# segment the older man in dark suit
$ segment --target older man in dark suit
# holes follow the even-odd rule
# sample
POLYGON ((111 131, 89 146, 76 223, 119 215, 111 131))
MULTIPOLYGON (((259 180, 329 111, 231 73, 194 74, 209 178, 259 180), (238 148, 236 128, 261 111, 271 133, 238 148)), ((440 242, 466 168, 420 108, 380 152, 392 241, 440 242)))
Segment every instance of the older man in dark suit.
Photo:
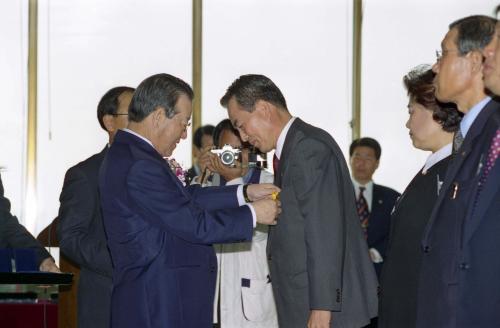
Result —
POLYGON ((270 228, 268 244, 268 258, 280 327, 360 327, 366 325, 377 312, 377 281, 373 266, 369 258, 367 245, 357 215, 353 188, 346 162, 337 144, 328 133, 291 116, 281 91, 269 78, 261 75, 245 75, 238 78, 228 89, 220 103, 227 109, 234 127, 239 130, 241 138, 266 153, 275 148, 275 184, 283 189, 280 196, 283 206, 278 225, 270 228))
POLYGON ((184 187, 164 158, 170 157, 179 141, 187 137, 187 128, 191 116, 193 91, 185 82, 169 74, 156 74, 141 82, 134 94, 129 110, 129 124, 127 129, 118 132, 101 167, 99 182, 105 228, 113 263, 113 281, 111 326, 123 328, 150 327, 176 327, 191 328, 208 327, 212 325, 217 262, 212 243, 221 243, 251 240, 256 222, 267 224, 274 223, 279 212, 279 203, 271 199, 271 194, 280 190, 271 184, 202 188, 198 186, 184 187))
POLYGON ((373 183, 373 176, 380 163, 381 151, 380 144, 373 138, 365 137, 354 140, 351 144, 349 149, 352 178, 356 196, 356 204, 361 225, 366 237, 371 257, 378 277, 380 277, 382 266, 385 258, 390 228, 392 210, 397 199, 401 195, 397 191, 385 186, 373 183))
POLYGON ((108 143, 101 152, 94 155, 72 167, 67 171, 60 197, 59 220, 57 231, 62 253, 79 266, 81 270, 78 287, 78 314, 78 327, 109 328, 111 290, 112 286, 111 276, 112 272, 112 265, 103 226, 98 186, 98 172, 105 155, 117 131, 127 126, 128 120, 128 107, 135 89, 128 87, 115 87, 108 91, 101 99, 97 107, 97 117, 100 125, 108 134, 108 143))
POLYGON ((33 249, 36 263, 39 267, 40 271, 56 272, 60 272, 53 259, 45 249, 26 229, 23 225, 19 224, 17 218, 10 213, 10 202, 4 195, 4 190, 2 181, 0 175, 0 248, 26 248, 33 249))
MULTIPOLYGON (((500 103, 485 94, 483 79, 483 57, 481 52, 491 41, 496 45, 495 18, 482 16, 471 16, 452 23, 442 43, 442 50, 433 69, 436 74, 436 97, 442 102, 454 102, 464 115, 454 141, 455 156, 451 161, 437 201, 423 235, 422 245, 423 255, 419 286, 417 327, 496 327, 500 325, 500 258, 498 254, 500 250, 500 171, 497 158, 499 149, 500 103)), ((492 74, 490 60, 484 68, 486 75, 492 74)))

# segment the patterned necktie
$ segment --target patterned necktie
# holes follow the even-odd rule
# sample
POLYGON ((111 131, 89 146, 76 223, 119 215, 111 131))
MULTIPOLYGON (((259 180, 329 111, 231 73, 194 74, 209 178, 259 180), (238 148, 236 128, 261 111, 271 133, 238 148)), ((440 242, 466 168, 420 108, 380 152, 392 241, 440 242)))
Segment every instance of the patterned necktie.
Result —
POLYGON ((474 202, 474 208, 475 208, 484 185, 489 174, 495 163, 495 162, 499 155, 500 151, 500 129, 497 129, 495 134, 492 139, 484 169, 479 180, 478 188, 474 202))
POLYGON ((455 132, 453 140, 453 152, 454 154, 458 152, 459 149, 462 144, 464 139, 460 129, 455 132))
POLYGON ((359 216, 361 224, 361 226, 365 235, 365 238, 367 238, 367 234, 368 222, 370 214, 367 202, 363 194, 363 193, 366 188, 364 187, 360 187, 359 190, 360 190, 358 199, 357 199, 356 203, 358 216, 359 216))
POLYGON ((280 161, 276 155, 276 153, 273 157, 273 169, 274 175, 276 175, 279 167, 279 161, 280 161))
POLYGON ((500 129, 497 129, 495 134, 492 139, 484 169, 484 170, 479 182, 480 186, 482 186, 485 182, 499 155, 500 151, 500 129))

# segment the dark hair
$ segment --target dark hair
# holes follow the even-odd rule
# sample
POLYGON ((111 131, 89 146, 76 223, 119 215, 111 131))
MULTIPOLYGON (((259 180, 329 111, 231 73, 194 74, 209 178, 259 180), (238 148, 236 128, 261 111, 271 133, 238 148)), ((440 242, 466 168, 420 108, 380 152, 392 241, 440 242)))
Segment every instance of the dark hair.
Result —
POLYGON ((190 86, 185 82, 178 78, 168 74, 163 73, 151 76, 142 81, 136 90, 130 104, 129 113, 129 120, 135 122, 140 122, 159 107, 163 108, 167 118, 171 118, 177 113, 175 107, 179 97, 182 95, 187 95, 191 101, 193 98, 193 92, 190 86))
POLYGON ((376 159, 379 160, 381 156, 381 147, 379 143, 374 139, 369 137, 365 137, 354 140, 351 144, 349 150, 349 154, 351 158, 355 149, 358 147, 368 147, 374 150, 376 159))
POLYGON ((220 101, 221 105, 226 108, 231 98, 234 97, 238 104, 243 107, 246 111, 251 112, 254 110, 255 103, 259 100, 264 100, 278 107, 288 111, 285 98, 278 87, 268 78, 263 75, 248 74, 250 75, 242 75, 231 84, 220 101))
POLYGON ((497 20, 492 17, 481 15, 476 15, 472 16, 469 16, 455 21, 448 26, 450 30, 456 27, 458 34, 456 44, 461 56, 475 50, 481 50, 488 45, 494 36, 497 20))
POLYGON ((124 86, 120 86, 111 89, 105 93, 100 100, 97 107, 97 117, 100 125, 103 129, 107 131, 102 118, 106 115, 112 115, 116 114, 119 106, 119 97, 123 94, 127 92, 134 93, 135 89, 130 87, 124 86))
POLYGON ((410 100, 415 102, 427 109, 433 111, 433 119, 441 125, 444 131, 451 132, 457 131, 463 114, 458 111, 456 105, 452 103, 440 103, 435 96, 435 88, 433 82, 435 75, 429 65, 419 65, 404 76, 403 81, 410 100))
POLYGON ((222 132, 226 130, 229 131, 239 137, 239 133, 233 126, 230 120, 229 119, 225 119, 223 120, 217 124, 213 132, 214 145, 219 148, 220 137, 221 139, 222 132))
POLYGON ((205 125, 198 128, 197 128, 193 136, 193 144, 199 149, 203 148, 202 147, 202 139, 204 135, 208 135, 212 137, 214 132, 214 126, 212 125, 205 125))

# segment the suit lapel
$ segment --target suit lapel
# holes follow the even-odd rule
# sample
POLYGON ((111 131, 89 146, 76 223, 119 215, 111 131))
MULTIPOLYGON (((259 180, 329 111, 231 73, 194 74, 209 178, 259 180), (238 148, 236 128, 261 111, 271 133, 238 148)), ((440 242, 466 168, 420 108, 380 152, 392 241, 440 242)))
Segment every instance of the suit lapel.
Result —
MULTIPOLYGON (((498 196, 498 192, 500 188, 500 165, 497 160, 497 163, 489 174, 485 183, 481 191, 480 195, 477 195, 478 198, 476 202, 471 203, 469 207, 467 213, 466 220, 469 224, 465 224, 464 239, 464 243, 467 243, 472 236, 477 227, 480 223, 480 219, 484 216, 494 198, 498 196)), ((475 197, 477 190, 474 194, 475 197)))
POLYGON ((296 137, 298 130, 298 126, 303 122, 298 118, 296 118, 290 127, 287 133, 281 155, 279 163, 278 172, 275 172, 275 180, 274 178, 275 183, 278 187, 282 187, 282 179, 285 171, 288 166, 288 159, 292 150, 297 142, 296 137))
MULTIPOLYGON (((476 140, 481 134, 488 119, 494 112, 500 104, 496 100, 492 99, 481 111, 470 128, 457 154, 451 160, 447 169, 446 176, 441 189, 444 192, 440 192, 436 203, 433 208, 432 213, 423 235, 422 241, 422 245, 425 246, 428 244, 428 240, 430 236, 430 232, 437 218, 441 206, 445 198, 451 197, 450 192, 452 192, 451 184, 455 183, 457 176, 461 168, 468 157, 473 150, 473 146, 476 146, 476 140)), ((460 186, 458 186, 459 190, 460 193, 460 186)))
POLYGON ((185 196, 187 196, 187 192, 181 182, 174 173, 170 167, 169 163, 149 144, 145 141, 141 139, 137 136, 131 133, 124 131, 119 130, 115 138, 115 142, 119 142, 128 144, 132 147, 136 147, 138 151, 136 156, 144 157, 147 153, 148 158, 157 162, 164 167, 167 172, 167 174, 171 176, 175 183, 180 189, 185 196), (141 153, 144 155, 137 155, 141 153))
MULTIPOLYGON (((282 151, 280 158, 279 165, 277 172, 274 172, 274 184, 281 188, 282 186, 282 179, 286 170, 288 166, 288 159, 290 155, 291 151, 297 143, 296 136, 298 131, 298 127, 302 121, 298 118, 296 118, 290 127, 286 135, 282 151)), ((269 226, 268 240, 267 247, 267 253, 270 254, 270 252, 276 226, 269 226)))
POLYGON ((376 213, 379 209, 383 203, 383 199, 381 196, 380 191, 381 191, 379 186, 377 184, 373 184, 372 202, 371 205, 371 213, 376 213))

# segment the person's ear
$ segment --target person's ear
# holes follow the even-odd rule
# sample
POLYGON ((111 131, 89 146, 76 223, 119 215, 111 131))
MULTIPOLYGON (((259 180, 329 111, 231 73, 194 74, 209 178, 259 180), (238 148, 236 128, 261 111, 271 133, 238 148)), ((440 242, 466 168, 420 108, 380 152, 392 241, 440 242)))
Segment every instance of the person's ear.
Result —
POLYGON ((160 124, 163 118, 164 109, 161 107, 157 107, 153 113, 152 114, 152 122, 154 127, 158 127, 160 124))
POLYGON ((479 51, 473 50, 475 51, 471 51, 468 55, 470 56, 471 64, 472 65, 471 68, 473 73, 475 74, 480 73, 482 72, 483 62, 483 56, 481 52, 479 51))
POLYGON ((108 132, 115 132, 116 128, 115 129, 115 124, 113 115, 107 114, 103 116, 103 123, 105 127, 108 132))
POLYGON ((267 119, 269 119, 271 116, 272 112, 272 108, 270 103, 266 101, 260 100, 258 100, 255 105, 255 110, 257 111, 267 119))

